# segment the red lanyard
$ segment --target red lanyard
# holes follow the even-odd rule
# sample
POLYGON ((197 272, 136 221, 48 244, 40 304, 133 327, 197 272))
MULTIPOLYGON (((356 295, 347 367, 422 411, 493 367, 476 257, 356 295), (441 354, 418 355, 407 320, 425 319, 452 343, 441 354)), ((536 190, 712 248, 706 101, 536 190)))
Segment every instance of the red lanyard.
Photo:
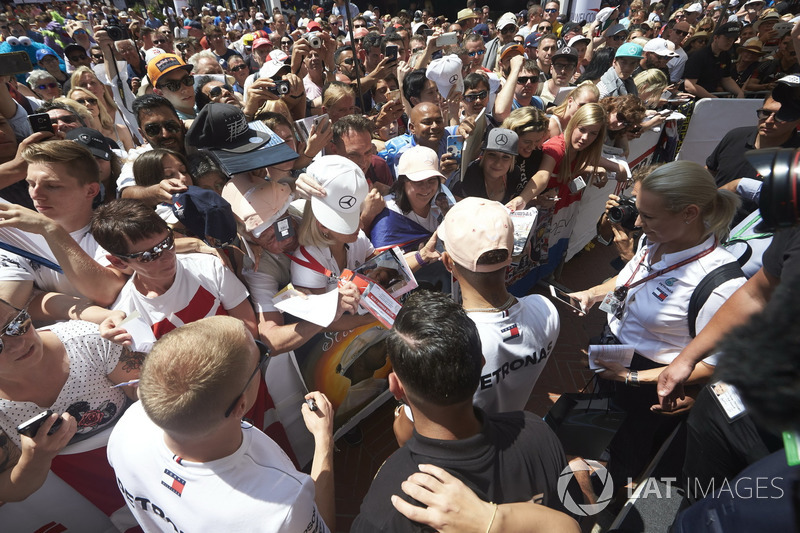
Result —
POLYGON ((691 257, 677 263, 669 267, 660 270, 646 277, 631 284, 631 282, 641 266, 647 255, 647 250, 646 250, 628 281, 622 287, 617 287, 616 291, 624 290, 626 295, 628 290, 655 278, 672 271, 697 260, 709 254, 716 248, 717 244, 716 237, 711 247, 691 257))
POLYGON ((336 276, 328 269, 327 269, 312 256, 307 253, 306 249, 302 246, 300 246, 296 253, 303 256, 306 259, 302 259, 291 254, 284 254, 292 261, 299 265, 321 274, 329 278, 335 278, 336 276))

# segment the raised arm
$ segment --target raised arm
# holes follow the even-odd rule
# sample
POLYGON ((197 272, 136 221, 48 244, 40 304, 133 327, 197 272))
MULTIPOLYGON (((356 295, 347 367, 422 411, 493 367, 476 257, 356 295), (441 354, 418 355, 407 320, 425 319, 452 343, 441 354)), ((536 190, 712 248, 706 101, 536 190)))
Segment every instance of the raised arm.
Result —
POLYGON ((305 400, 313 400, 316 404, 316 408, 313 412, 306 402, 302 404, 301 409, 305 424, 314 437, 315 444, 310 475, 315 484, 315 502, 322 518, 331 531, 335 531, 336 520, 333 463, 333 424, 334 410, 328 398, 320 392, 316 391, 305 395, 305 400))

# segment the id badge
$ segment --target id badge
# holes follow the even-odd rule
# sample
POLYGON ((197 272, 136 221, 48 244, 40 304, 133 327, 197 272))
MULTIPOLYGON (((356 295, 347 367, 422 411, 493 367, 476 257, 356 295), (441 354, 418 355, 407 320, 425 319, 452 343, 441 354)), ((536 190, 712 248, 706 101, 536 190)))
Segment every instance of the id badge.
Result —
POLYGON ((605 297, 599 307, 601 311, 611 314, 615 314, 622 304, 622 301, 615 295, 614 291, 610 291, 605 297))
POLYGON ((717 401, 727 418, 729 423, 745 415, 746 409, 735 387, 720 381, 709 384, 712 395, 717 401))
POLYGON ((289 217, 285 217, 278 220, 274 223, 275 236, 277 241, 282 241, 295 236, 294 226, 291 223, 289 217))

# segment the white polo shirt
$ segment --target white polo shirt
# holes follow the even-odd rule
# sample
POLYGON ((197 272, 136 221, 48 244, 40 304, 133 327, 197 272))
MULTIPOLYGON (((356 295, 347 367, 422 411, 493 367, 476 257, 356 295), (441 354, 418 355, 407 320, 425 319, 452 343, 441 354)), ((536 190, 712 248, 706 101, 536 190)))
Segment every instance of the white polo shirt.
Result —
MULTIPOLYGON (((709 254, 629 290, 622 319, 616 319, 612 313, 608 315, 610 329, 622 343, 634 346, 637 353, 657 363, 669 364, 692 339, 689 332, 688 318, 689 302, 696 287, 705 276, 717 267, 736 260, 729 252, 718 246, 709 254)), ((656 271, 663 269, 699 254, 714 245, 714 236, 709 236, 702 244, 683 251, 665 255, 656 263, 651 265, 650 261, 659 244, 651 244, 641 248, 621 271, 616 280, 618 288, 630 280, 632 284, 656 271), (640 269, 633 273, 645 254, 640 269)), ((700 332, 719 308, 744 282, 743 277, 723 283, 713 291, 698 314, 695 331, 700 332)), ((714 366, 717 357, 713 355, 703 361, 714 366)))

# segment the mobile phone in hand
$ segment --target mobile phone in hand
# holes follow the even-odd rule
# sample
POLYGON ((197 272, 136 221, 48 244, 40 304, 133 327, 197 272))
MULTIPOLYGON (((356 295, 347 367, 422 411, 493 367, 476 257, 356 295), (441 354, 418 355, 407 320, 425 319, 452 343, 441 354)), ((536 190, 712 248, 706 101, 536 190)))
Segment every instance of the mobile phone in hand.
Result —
MULTIPOLYGON (((16 430, 19 434, 27 436, 30 438, 34 438, 41 426, 53 413, 53 411, 49 409, 37 415, 16 427, 16 430)), ((60 426, 62 422, 62 418, 58 418, 48 432, 48 435, 52 435, 60 426)))
POLYGON ((50 117, 47 113, 38 113, 36 114, 32 114, 28 116, 29 122, 31 126, 33 133, 41 132, 45 132, 54 133, 54 129, 52 125, 50 117))

